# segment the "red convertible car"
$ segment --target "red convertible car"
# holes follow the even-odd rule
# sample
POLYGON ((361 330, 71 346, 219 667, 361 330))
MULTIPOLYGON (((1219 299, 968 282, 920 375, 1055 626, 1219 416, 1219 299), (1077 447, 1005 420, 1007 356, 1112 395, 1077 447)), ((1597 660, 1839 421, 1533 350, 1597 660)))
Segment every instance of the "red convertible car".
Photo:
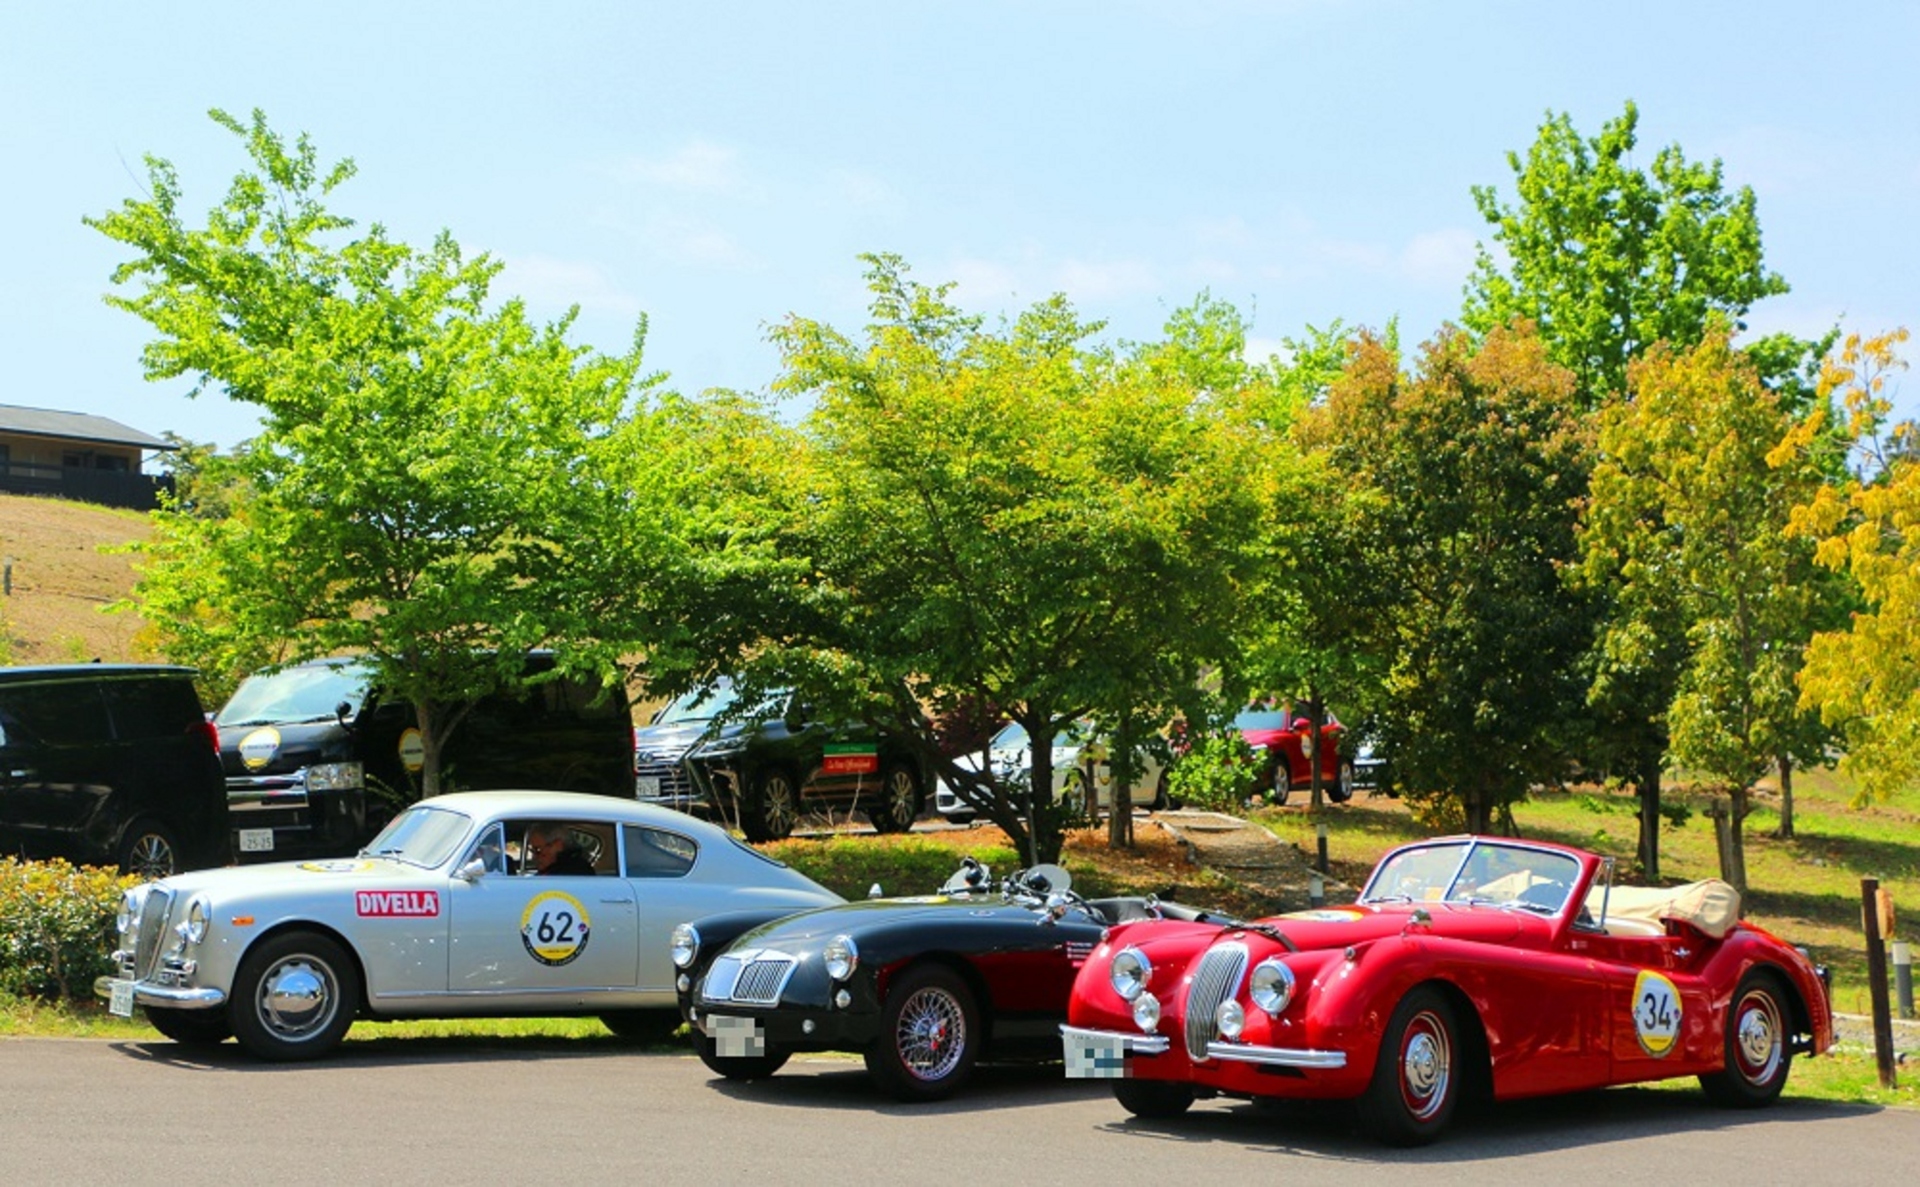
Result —
POLYGON ((1733 1107, 1763 1106, 1779 1096, 1795 1054, 1822 1054, 1834 1040, 1826 976, 1798 950, 1738 918, 1738 894, 1716 879, 1668 889, 1612 887, 1612 859, 1553 844, 1468 836, 1403 845, 1380 861, 1356 904, 1221 925, 1155 918, 1111 927, 1076 979, 1062 1038, 1069 1077, 1111 1078, 1119 1104, 1139 1117, 1174 1117, 1200 1097, 1350 1099, 1364 1129, 1388 1145, 1423 1145, 1444 1131, 1464 1095, 1502 1100, 1694 1075, 1714 1102, 1733 1107))
MULTIPOLYGON (((1234 718, 1233 726, 1263 762, 1256 790, 1263 795, 1270 793, 1275 803, 1285 804, 1290 791, 1310 788, 1312 768, 1308 751, 1313 731, 1308 719, 1281 709, 1256 705, 1245 708, 1234 718)), ((1342 724, 1329 716, 1321 729, 1320 764, 1322 785, 1326 796, 1332 803, 1343 803, 1351 798, 1356 781, 1352 761, 1341 754, 1342 724)))

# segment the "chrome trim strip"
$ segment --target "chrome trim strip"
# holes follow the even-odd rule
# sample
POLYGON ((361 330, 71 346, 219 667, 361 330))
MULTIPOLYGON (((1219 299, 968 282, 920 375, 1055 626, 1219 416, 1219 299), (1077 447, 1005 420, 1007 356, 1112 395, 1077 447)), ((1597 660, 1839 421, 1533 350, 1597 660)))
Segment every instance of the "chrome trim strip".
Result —
POLYGON ((1269 1066, 1324 1070, 1343 1069, 1347 1063, 1346 1052, 1279 1048, 1214 1041, 1206 1045, 1207 1058, 1269 1066))
POLYGON ((1063 1040, 1094 1038, 1116 1041, 1129 1054, 1159 1055, 1169 1050, 1171 1041, 1165 1035, 1083 1028, 1062 1024, 1060 1030, 1063 1040))

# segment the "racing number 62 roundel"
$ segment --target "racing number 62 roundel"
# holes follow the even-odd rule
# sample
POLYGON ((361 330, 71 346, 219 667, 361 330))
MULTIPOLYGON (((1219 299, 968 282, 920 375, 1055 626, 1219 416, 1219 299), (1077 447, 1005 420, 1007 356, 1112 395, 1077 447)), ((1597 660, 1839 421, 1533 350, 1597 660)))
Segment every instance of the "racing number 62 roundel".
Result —
POLYGON ((561 891, 548 891, 535 896, 523 912, 521 934, 524 946, 533 958, 543 964, 556 967, 570 963, 584 951, 590 937, 590 920, 587 910, 576 897, 561 891))

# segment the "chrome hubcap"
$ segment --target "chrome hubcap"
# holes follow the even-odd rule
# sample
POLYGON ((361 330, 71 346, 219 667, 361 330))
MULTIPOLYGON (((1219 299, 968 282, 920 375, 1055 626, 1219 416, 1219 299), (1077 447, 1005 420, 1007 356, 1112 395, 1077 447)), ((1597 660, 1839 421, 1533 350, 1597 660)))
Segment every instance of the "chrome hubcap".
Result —
POLYGON ((257 1003, 259 1017, 268 1030, 280 1038, 295 1041, 304 1040, 325 1029, 335 1016, 338 1006, 333 973, 325 964, 305 955, 297 955, 281 960, 261 979, 257 1003))
POLYGON ((1769 1080, 1777 1068, 1781 1055, 1780 1026, 1775 1004, 1766 994, 1756 993, 1742 1001, 1735 1041, 1745 1077, 1754 1083, 1764 1083, 1769 1080))
POLYGON ((945 992, 933 989, 922 989, 911 996, 901 1010, 896 1039, 900 1058, 907 1070, 919 1080, 936 1081, 950 1075, 957 1067, 966 1042, 965 1019, 958 1002, 945 992))
POLYGON ((129 851, 128 865, 131 872, 149 880, 167 877, 175 872, 175 860, 173 851, 166 838, 157 834, 145 834, 136 839, 129 851))
POLYGON ((1403 1097, 1411 1114, 1422 1121, 1435 1113, 1445 1100, 1450 1077, 1450 1047, 1444 1028, 1433 1014, 1423 1012, 1410 1022, 1401 1060, 1403 1097))

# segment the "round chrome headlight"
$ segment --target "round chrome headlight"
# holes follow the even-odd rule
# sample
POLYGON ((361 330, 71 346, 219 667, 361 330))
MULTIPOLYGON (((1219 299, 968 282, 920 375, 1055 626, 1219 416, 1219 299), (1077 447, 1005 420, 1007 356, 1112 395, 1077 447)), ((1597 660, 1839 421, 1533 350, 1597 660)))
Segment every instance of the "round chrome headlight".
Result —
POLYGON ((1152 993, 1143 993, 1133 1000, 1132 1011, 1133 1020, 1142 1032, 1151 1033, 1157 1028, 1162 1012, 1159 1000, 1152 993))
POLYGON ((1236 999, 1228 999, 1220 1004, 1215 1013, 1215 1020, 1218 1031, 1224 1037, 1230 1040, 1239 1038, 1244 1028, 1245 1020, 1244 1010, 1236 999))
POLYGON ((697 930, 691 923, 682 923, 675 926, 671 934, 671 959, 676 968, 687 969, 692 965, 697 957, 700 945, 700 938, 697 930))
POLYGON ((1152 975, 1152 967, 1145 955, 1138 948, 1128 947, 1114 956, 1108 969, 1111 985, 1121 998, 1130 1002, 1138 998, 1147 987, 1152 975))
POLYGON ((136 929, 141 911, 146 895, 146 887, 145 885, 124 892, 116 918, 116 928, 121 935, 131 934, 136 929))
POLYGON ((1289 966, 1277 959, 1267 959, 1256 965, 1249 978, 1249 996, 1253 1004, 1270 1015, 1277 1017, 1286 1009, 1293 996, 1296 980, 1289 966))
POLYGON ((209 901, 203 896, 196 896, 188 906, 186 921, 182 926, 181 934, 188 943, 197 945, 204 941, 208 933, 211 917, 211 907, 209 901))
POLYGON ((858 966, 859 958, 857 945, 851 936, 842 934, 833 937, 824 947, 822 953, 824 967, 832 980, 838 982, 847 980, 858 966))

